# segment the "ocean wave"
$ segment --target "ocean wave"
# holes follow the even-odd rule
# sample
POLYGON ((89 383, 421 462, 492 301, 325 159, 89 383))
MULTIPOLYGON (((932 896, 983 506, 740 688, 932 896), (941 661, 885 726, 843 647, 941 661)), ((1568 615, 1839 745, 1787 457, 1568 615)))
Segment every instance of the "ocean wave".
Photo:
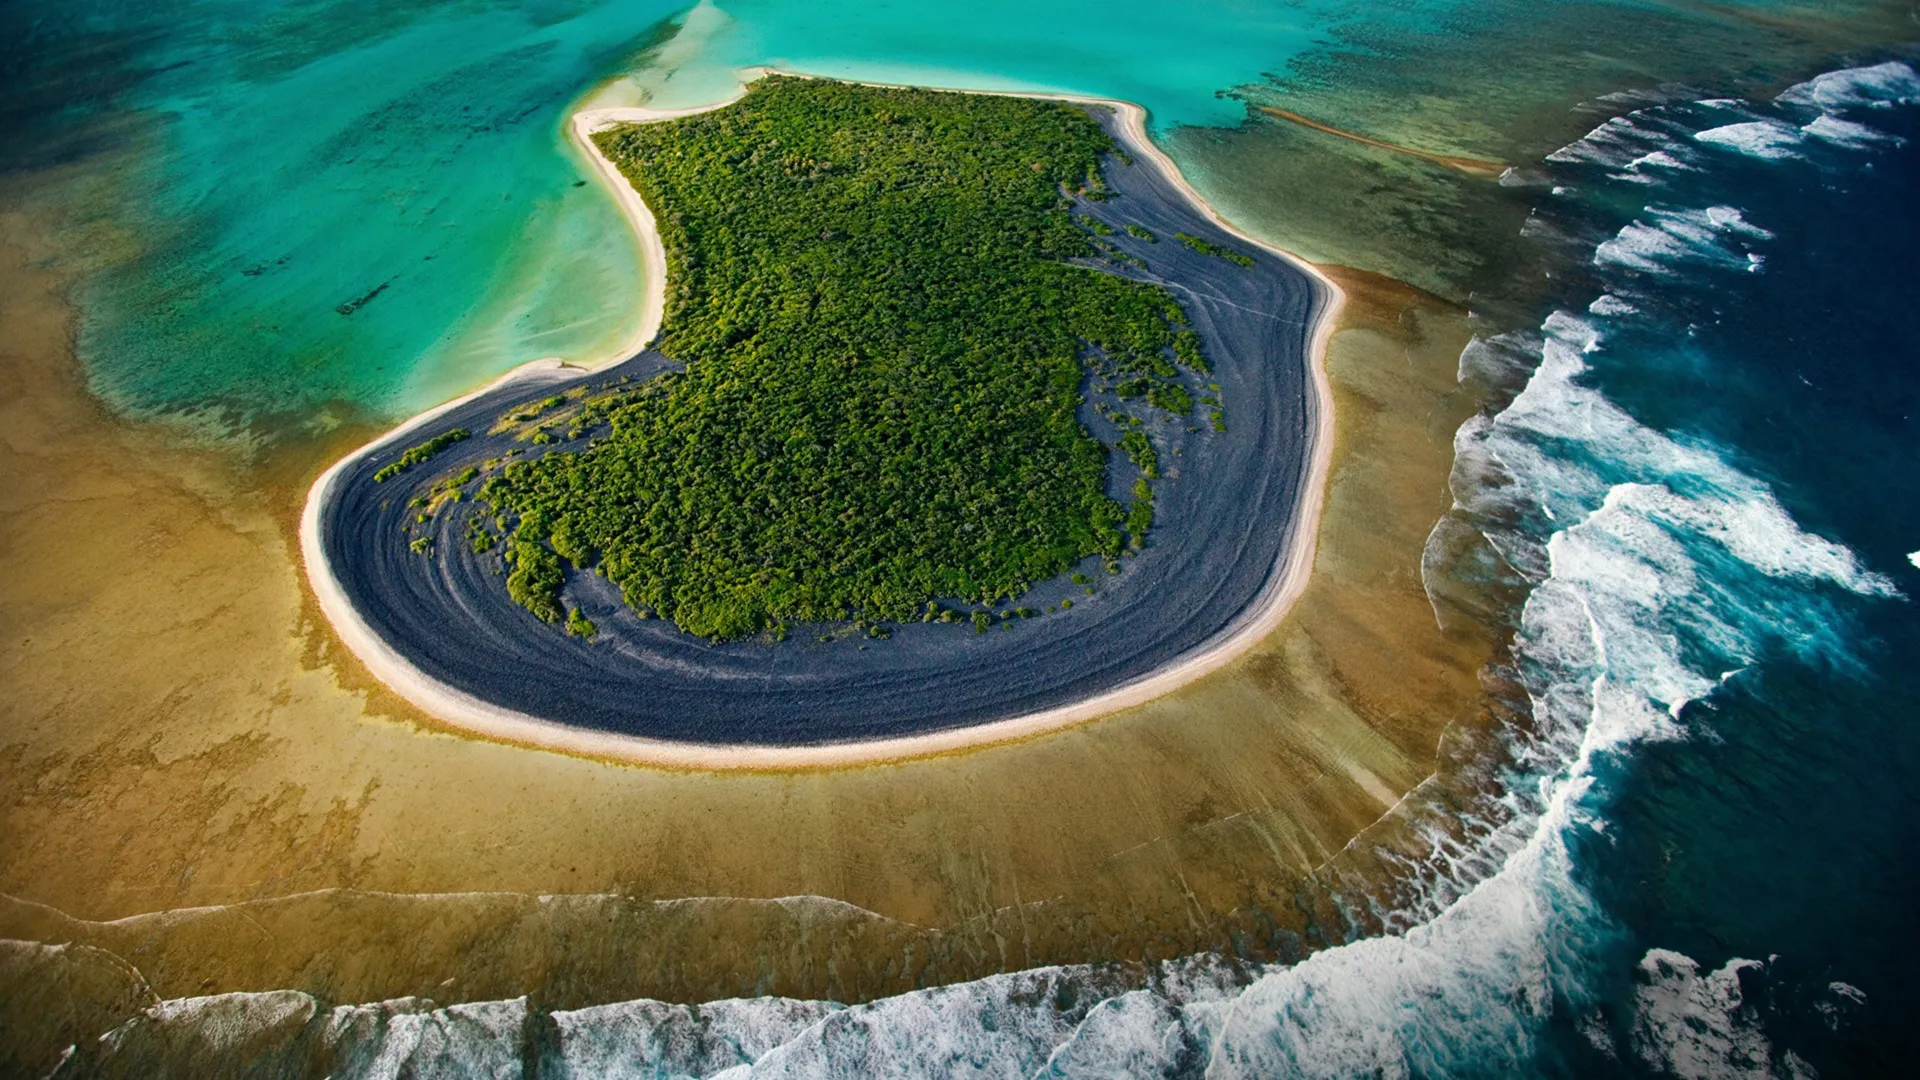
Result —
POLYGON ((1609 95, 1594 102, 1595 109, 1634 105, 1634 110, 1608 118, 1580 138, 1544 156, 1547 164, 1600 167, 1611 181, 1644 185, 1659 184, 1676 173, 1698 173, 1704 168, 1695 148, 1729 150, 1764 162, 1802 159, 1809 138, 1851 149, 1901 144, 1902 140, 1839 113, 1920 102, 1920 77, 1907 63, 1896 61, 1828 73, 1786 89, 1775 100, 1795 119, 1782 119, 1782 109, 1723 97, 1676 101, 1675 95, 1609 95), (1820 114, 1802 124, 1806 109, 1820 114))
POLYGON ((1880 64, 1825 73, 1789 88, 1777 96, 1776 100, 1785 104, 1814 107, 1827 112, 1858 108, 1887 108, 1895 105, 1920 103, 1920 75, 1906 62, 1890 61, 1880 64))
POLYGON ((1782 160, 1798 156, 1796 152, 1805 140, 1805 133, 1795 126, 1780 121, 1768 119, 1742 122, 1711 128, 1697 132, 1693 137, 1696 141, 1733 150, 1752 157, 1768 160, 1782 160))
MULTIPOLYGON (((1746 1076, 1758 1080, 1775 1077, 1775 1048, 1744 1003, 1740 982, 1740 973, 1763 968, 1759 962, 1737 958, 1703 977, 1698 964, 1686 955, 1654 948, 1639 963, 1633 1043, 1638 1058, 1681 1080, 1735 1080, 1746 1076)), ((1814 1077, 1813 1070, 1789 1049, 1778 1063, 1786 1077, 1814 1077)))
POLYGON ((1882 132, 1872 127, 1826 114, 1822 114, 1801 128, 1807 134, 1850 149, 1863 149, 1879 146, 1895 146, 1905 144, 1903 138, 1882 132))
POLYGON ((326 1009, 311 994, 281 990, 168 1000, 149 1007, 101 1037, 95 1045, 75 1048, 52 1076, 233 1075, 244 1065, 248 1075, 327 1075, 375 1080, 520 1076, 530 1039, 533 1013, 524 997, 440 1007, 418 997, 326 1009))
POLYGON ((1746 242, 1771 240, 1772 232, 1746 221, 1738 207, 1712 206, 1698 209, 1648 208, 1641 217, 1622 228, 1616 235, 1598 245, 1592 257, 1595 265, 1618 267, 1649 274, 1668 274, 1683 264, 1715 264, 1752 270, 1761 264, 1746 242))
MULTIPOLYGON (((1648 950, 1634 970, 1634 1019, 1629 1038, 1635 1056, 1646 1068, 1684 1080, 1811 1080, 1819 1074, 1794 1049, 1779 1047, 1768 1023, 1788 1011, 1773 999, 1778 984, 1772 962, 1734 957, 1712 972, 1682 953, 1659 948, 1648 950)), ((1865 994, 1847 983, 1834 981, 1814 993, 1805 1010, 1830 1032, 1838 1032, 1866 1002, 1865 994)))
POLYGON ((1579 139, 1547 155, 1545 159, 1548 163, 1594 165, 1613 170, 1623 170, 1650 167, 1694 169, 1684 142, 1688 129, 1669 116, 1666 106, 1657 106, 1610 118, 1579 139))
POLYGON ((668 1004, 648 999, 551 1013, 555 1042, 542 1074, 563 1078, 618 1080, 671 1076, 708 1076, 757 1061, 777 1047, 789 1043, 843 1007, 833 1003, 769 997, 715 1001, 697 1005, 668 1004))

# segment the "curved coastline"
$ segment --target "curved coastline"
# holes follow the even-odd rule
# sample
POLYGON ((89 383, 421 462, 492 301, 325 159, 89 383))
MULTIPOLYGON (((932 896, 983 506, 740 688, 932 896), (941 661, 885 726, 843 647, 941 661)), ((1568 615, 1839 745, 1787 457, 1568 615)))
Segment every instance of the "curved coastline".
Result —
POLYGON ((1111 109, 1115 132, 1126 152, 1143 161, 1205 218, 1230 236, 1281 259, 1314 288, 1306 350, 1306 462, 1287 533, 1259 591, 1239 613, 1200 644, 1159 667, 1071 702, 999 719, 917 734, 801 745, 726 744, 662 739, 574 726, 489 702, 425 673, 380 635, 354 605, 322 543, 323 516, 347 471, 426 425, 472 402, 517 386, 569 382, 635 357, 658 332, 665 294, 665 253, 649 209, 588 136, 608 124, 662 120, 724 107, 738 97, 694 108, 669 110, 624 107, 579 109, 567 120, 568 137, 586 154, 640 239, 647 273, 640 326, 626 348, 590 364, 568 364, 553 358, 532 361, 469 393, 418 415, 327 468, 311 487, 300 522, 300 547, 310 585, 340 637, 384 685, 450 728, 498 741, 630 763, 700 770, 781 770, 867 764, 949 753, 1028 738, 1079 724, 1155 699, 1230 663, 1276 629, 1306 585, 1312 567, 1333 442, 1332 394, 1325 369, 1325 349, 1345 298, 1338 286, 1303 260, 1233 228, 1192 187, 1146 133, 1147 110, 1131 102, 1067 94, 1011 94, 1111 109))

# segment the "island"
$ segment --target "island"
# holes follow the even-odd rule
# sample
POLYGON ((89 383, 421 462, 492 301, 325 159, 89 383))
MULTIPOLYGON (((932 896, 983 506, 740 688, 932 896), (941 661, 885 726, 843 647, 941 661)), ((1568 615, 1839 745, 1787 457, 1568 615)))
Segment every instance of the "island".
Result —
POLYGON ((1224 227, 1145 137, 1141 111, 1118 103, 877 86, 768 73, 732 102, 687 114, 582 114, 573 130, 639 230, 649 258, 643 349, 595 371, 542 361, 421 417, 336 464, 314 486, 303 521, 302 549, 322 609, 377 676, 443 722, 496 738, 663 764, 760 767, 901 757, 1031 734, 1142 700, 1227 661, 1273 624, 1304 578, 1325 467, 1330 408, 1316 358, 1339 294, 1304 266, 1224 227))

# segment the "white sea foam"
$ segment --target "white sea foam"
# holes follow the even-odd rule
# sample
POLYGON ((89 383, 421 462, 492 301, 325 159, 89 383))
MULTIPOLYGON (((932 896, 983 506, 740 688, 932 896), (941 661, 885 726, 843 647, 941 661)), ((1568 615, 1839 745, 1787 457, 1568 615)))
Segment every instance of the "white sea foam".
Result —
POLYGON ((498 1078, 519 1078, 529 1039, 529 1010, 525 998, 437 1007, 414 997, 325 1010, 307 993, 285 990, 168 1000, 147 1008, 69 1059, 76 1074, 229 1075, 242 1063, 262 1074, 298 1074, 317 1060, 330 1064, 330 1075, 364 1080, 498 1078))
POLYGON ((557 1035, 557 1051, 542 1071, 543 1075, 618 1080, 672 1076, 707 1076, 753 1062, 842 1008, 834 1003, 772 998, 722 1000, 694 1006, 643 1000, 551 1013, 557 1035))
POLYGON ((1770 1079, 1774 1076, 1775 1052, 1770 1040, 1744 1007, 1739 973, 1763 967, 1756 961, 1736 959, 1703 977, 1697 963, 1685 955, 1657 948, 1645 954, 1636 972, 1640 982, 1635 999, 1635 1022, 1632 1036, 1634 1053, 1648 1068, 1686 1080, 1770 1079))
POLYGON ((1656 150, 1633 160, 1628 165, 1629 169, 1657 168, 1681 171, 1699 171, 1697 167, 1683 160, 1669 150, 1656 150))
POLYGON ((1597 126, 1581 138, 1547 155, 1545 161, 1558 164, 1588 164, 1615 170, 1636 170, 1648 167, 1685 170, 1695 168, 1687 159, 1690 153, 1683 142, 1685 131, 1657 107, 1614 117, 1597 126))
POLYGON ((1588 163, 1614 167, 1622 166, 1640 152, 1642 136, 1631 115, 1609 118, 1581 138, 1547 155, 1545 160, 1555 163, 1588 163))
POLYGON ((1828 114, 1823 114, 1802 127, 1807 134, 1850 149, 1867 149, 1878 146, 1902 145, 1906 140, 1863 124, 1838 118, 1828 114))
POLYGON ((162 1001, 101 1037, 109 1049, 119 1051, 131 1049, 152 1033, 165 1032, 187 1037, 194 1045, 191 1051, 216 1056, 239 1050, 264 1033, 300 1031, 314 1018, 317 1006, 313 998, 297 991, 285 990, 256 993, 232 993, 162 1001))
POLYGON ((1674 149, 1664 149, 1650 152, 1633 159, 1622 170, 1609 174, 1611 179, 1640 184, 1657 184, 1670 175, 1675 173, 1700 171, 1697 167, 1680 158, 1674 149))
POLYGON ((1592 314, 1609 317, 1618 317, 1637 313, 1639 309, 1632 304, 1608 292, 1600 296, 1590 303, 1588 310, 1592 314))
POLYGON ((1703 143, 1728 148, 1749 156, 1766 160, 1779 160, 1795 157, 1797 148, 1805 141, 1805 135, 1798 127, 1775 120, 1765 119, 1738 123, 1708 129, 1695 133, 1694 139, 1703 143))
POLYGON ((1771 239, 1772 233, 1747 221, 1738 207, 1714 206, 1701 209, 1675 209, 1651 208, 1595 249, 1592 261, 1599 266, 1614 266, 1649 274, 1670 274, 1684 264, 1711 264, 1747 268, 1754 266, 1743 243, 1771 239))
POLYGON ((1789 88, 1778 96, 1777 100, 1784 103, 1814 107, 1827 111, 1866 107, 1885 108, 1898 104, 1920 103, 1920 75, 1905 62, 1892 61, 1881 64, 1826 73, 1789 88))
POLYGON ((1457 365, 1457 381, 1463 384, 1494 386, 1510 385, 1524 378, 1535 364, 1537 341, 1530 341, 1527 334, 1503 334, 1488 338, 1474 337, 1463 350, 1457 365))
POLYGON ((342 1007, 334 1010, 323 1038, 339 1054, 344 1067, 335 1073, 375 1080, 488 1077, 504 1080, 521 1076, 529 1013, 525 997, 510 1000, 462 1004, 439 1009, 423 1009, 413 1000, 372 1007, 342 1007))
POLYGON ((1916 551, 1908 554, 1908 561, 1917 568, 1920 568, 1920 551, 1916 551))
POLYGON ((1101 1002, 1050 1055, 1035 1077, 1050 1080, 1072 1078, 1178 1076, 1181 1066, 1196 1057, 1192 1038, 1180 1009, 1160 994, 1142 990, 1130 992, 1101 1002))

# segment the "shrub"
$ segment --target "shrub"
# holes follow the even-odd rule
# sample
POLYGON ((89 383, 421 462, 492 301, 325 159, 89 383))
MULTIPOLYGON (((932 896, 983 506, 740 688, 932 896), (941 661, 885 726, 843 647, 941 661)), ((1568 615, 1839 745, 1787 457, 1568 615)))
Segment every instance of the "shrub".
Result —
POLYGON ((374 477, 375 482, 383 482, 433 457, 448 447, 469 437, 471 433, 463 427, 444 433, 406 450, 392 463, 375 472, 374 477))
POLYGON ((1255 259, 1234 249, 1208 241, 1203 238, 1181 232, 1175 234, 1178 239, 1197 252, 1225 259, 1244 267, 1254 266, 1255 259))
POLYGON ((685 371, 610 392, 581 410, 605 437, 508 464, 483 493, 514 524, 509 592, 543 618, 556 619, 560 559, 595 566, 635 609, 652 609, 693 634, 739 638, 783 621, 908 620, 936 596, 980 604, 1012 598, 1088 556, 1118 557, 1127 509, 1105 495, 1107 453, 1078 420, 1081 388, 1095 365, 1137 378, 1181 354, 1188 317, 1167 289, 1083 265, 1103 244, 1076 220, 1066 192, 1104 197, 1099 167, 1112 142, 1091 116, 1063 103, 768 77, 728 108, 660 123, 618 127, 594 137, 656 212, 672 284, 658 349, 685 371))

